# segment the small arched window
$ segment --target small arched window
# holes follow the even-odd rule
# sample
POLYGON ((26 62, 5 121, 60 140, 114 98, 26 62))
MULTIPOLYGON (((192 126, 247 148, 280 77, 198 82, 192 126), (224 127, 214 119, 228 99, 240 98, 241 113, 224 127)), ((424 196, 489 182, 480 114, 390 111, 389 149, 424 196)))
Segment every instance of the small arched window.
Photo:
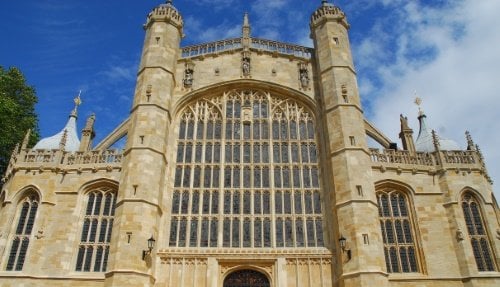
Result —
POLYGON ((462 199, 462 207, 467 228, 477 266, 479 271, 495 271, 492 253, 490 246, 485 223, 482 216, 479 203, 473 195, 467 192, 462 199))
POLYGON ((417 256, 416 252, 414 230, 411 219, 408 201, 407 197, 402 193, 396 190, 388 189, 378 193, 379 216, 384 245, 385 258, 387 271, 390 273, 401 273, 418 272, 417 256))
POLYGON ((87 206, 86 206, 76 264, 76 271, 91 272, 102 272, 106 271, 109 252, 109 245, 111 237, 114 218, 116 199, 116 193, 112 188, 102 187, 93 190, 87 194, 87 206))
POLYGON ((35 221, 39 203, 39 199, 37 195, 32 195, 25 198, 20 205, 20 210, 16 228, 10 251, 6 269, 8 271, 21 271, 23 267, 28 249, 31 235, 35 221))

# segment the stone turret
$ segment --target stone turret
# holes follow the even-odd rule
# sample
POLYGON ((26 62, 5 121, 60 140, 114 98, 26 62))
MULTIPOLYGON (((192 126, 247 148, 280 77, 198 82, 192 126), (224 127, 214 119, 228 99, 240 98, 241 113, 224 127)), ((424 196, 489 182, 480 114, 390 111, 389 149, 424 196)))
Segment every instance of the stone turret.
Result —
POLYGON ((416 151, 413 136, 413 130, 409 127, 408 123, 408 119, 402 115, 400 115, 401 130, 399 136, 402 142, 403 148, 405 150, 407 150, 413 153, 416 151))
POLYGON ((330 213, 336 216, 337 226, 334 221, 327 223, 332 226, 334 243, 338 242, 338 238, 344 237, 347 242, 345 247, 336 246, 337 272, 341 286, 387 286, 384 262, 379 258, 384 258, 382 237, 378 220, 378 210, 372 175, 371 161, 367 151, 366 132, 364 128, 364 119, 348 35, 349 24, 343 10, 327 1, 322 1, 322 5, 312 14, 310 23, 311 33, 316 53, 316 72, 318 80, 320 110, 323 126, 320 135, 325 143, 325 169, 333 173, 323 177, 325 181, 324 186, 335 188, 324 192, 330 196, 330 213), (369 239, 370 245, 366 244, 369 239))
POLYGON ((149 13, 144 28, 146 33, 133 104, 130 117, 130 126, 125 151, 125 155, 121 177, 116 210, 118 220, 114 221, 109 273, 106 279, 106 286, 153 286, 155 281, 155 249, 141 260, 143 250, 148 250, 147 241, 153 236, 159 243, 162 238, 158 231, 166 183, 165 171, 167 167, 166 153, 168 145, 167 141, 171 119, 171 99, 176 82, 182 79, 175 79, 177 61, 179 57, 183 23, 182 16, 170 1, 155 8, 149 13))

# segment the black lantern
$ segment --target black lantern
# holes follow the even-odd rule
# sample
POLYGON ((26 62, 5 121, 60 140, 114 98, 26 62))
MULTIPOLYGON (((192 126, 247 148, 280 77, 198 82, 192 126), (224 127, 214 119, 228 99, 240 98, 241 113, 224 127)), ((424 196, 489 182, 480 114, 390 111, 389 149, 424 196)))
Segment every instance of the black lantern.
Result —
POLYGON ((341 249, 344 254, 345 252, 347 256, 347 260, 348 262, 351 258, 351 250, 349 249, 347 249, 347 239, 341 235, 341 237, 339 239, 339 244, 341 249))
POLYGON ((156 241, 152 235, 147 241, 148 250, 143 250, 143 254, 142 259, 145 260, 146 255, 152 254, 151 253, 155 245, 155 241, 156 241))
POLYGON ((341 235, 341 237, 339 239, 339 244, 342 250, 344 251, 346 246, 346 238, 341 235))

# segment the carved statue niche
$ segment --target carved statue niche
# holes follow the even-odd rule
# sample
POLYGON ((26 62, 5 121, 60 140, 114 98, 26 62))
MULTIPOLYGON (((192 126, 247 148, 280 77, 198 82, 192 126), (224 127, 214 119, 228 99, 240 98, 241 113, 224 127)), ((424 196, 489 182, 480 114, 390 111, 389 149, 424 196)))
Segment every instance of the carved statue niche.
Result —
POLYGON ((183 81, 184 87, 188 89, 192 87, 193 81, 194 65, 195 64, 190 61, 185 63, 184 77, 183 81))
POLYGON ((310 81, 308 73, 307 64, 305 63, 300 63, 299 66, 299 78, 300 84, 303 89, 307 89, 309 87, 309 83, 310 81))
POLYGON ((243 76, 250 76, 251 69, 250 62, 250 58, 248 54, 244 54, 242 58, 242 70, 243 76))

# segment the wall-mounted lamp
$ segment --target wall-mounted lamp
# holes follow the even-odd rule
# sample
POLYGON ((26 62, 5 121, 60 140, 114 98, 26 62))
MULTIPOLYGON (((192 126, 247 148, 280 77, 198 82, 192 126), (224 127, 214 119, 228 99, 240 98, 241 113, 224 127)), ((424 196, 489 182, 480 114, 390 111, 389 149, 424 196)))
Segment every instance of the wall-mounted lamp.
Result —
POLYGON ((347 239, 341 235, 341 237, 339 239, 339 244, 343 253, 346 253, 348 260, 347 260, 348 262, 351 258, 351 250, 347 248, 347 239))
POLYGON ((145 260, 146 255, 150 255, 155 245, 155 240, 152 235, 151 238, 147 240, 148 248, 148 250, 143 250, 142 259, 143 260, 145 260))

